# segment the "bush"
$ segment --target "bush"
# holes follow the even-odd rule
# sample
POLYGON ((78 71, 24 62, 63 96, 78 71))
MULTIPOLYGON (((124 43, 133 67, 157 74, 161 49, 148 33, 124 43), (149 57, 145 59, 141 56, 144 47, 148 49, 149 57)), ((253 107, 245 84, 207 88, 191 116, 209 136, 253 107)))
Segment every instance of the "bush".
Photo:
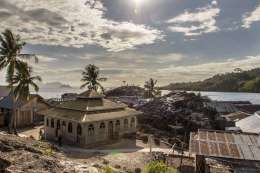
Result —
POLYGON ((117 173, 113 171, 113 169, 108 166, 103 170, 103 172, 101 173, 117 173))
POLYGON ((176 169, 167 167, 167 165, 162 162, 150 162, 146 167, 142 173, 178 173, 176 169))

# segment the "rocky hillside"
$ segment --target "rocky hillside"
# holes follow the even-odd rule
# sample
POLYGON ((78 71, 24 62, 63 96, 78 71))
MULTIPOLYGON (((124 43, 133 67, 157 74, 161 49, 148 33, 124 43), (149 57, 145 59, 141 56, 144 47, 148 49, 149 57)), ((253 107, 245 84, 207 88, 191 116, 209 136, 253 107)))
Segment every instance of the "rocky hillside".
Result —
POLYGON ((203 99, 198 95, 192 93, 180 92, 173 92, 169 94, 159 98, 157 98, 139 107, 138 106, 138 110, 142 111, 143 115, 139 117, 139 124, 142 130, 148 133, 158 134, 156 136, 173 136, 173 131, 177 129, 177 134, 183 137, 184 133, 189 134, 190 131, 195 131, 199 128, 212 128, 212 120, 203 106, 203 99))
POLYGON ((59 160, 54 148, 47 143, 41 142, 28 138, 22 138, 11 135, 0 135, 0 166, 1 164, 0 170, 6 168, 10 172, 48 172, 52 172, 54 173, 63 171, 67 168, 61 164, 60 160, 59 160))
MULTIPOLYGON (((0 133, 0 172, 15 173, 73 173, 102 173, 104 169, 108 168, 109 161, 103 158, 97 154, 88 154, 81 157, 85 159, 78 159, 81 158, 80 153, 75 153, 73 154, 69 152, 64 153, 60 151, 50 143, 38 141, 30 138, 18 137, 13 135, 5 134, 0 133)), ((116 169, 110 166, 110 168, 116 169)))
POLYGON ((109 90, 105 93, 107 97, 111 97, 128 96, 139 96, 143 97, 144 95, 144 89, 140 87, 136 86, 120 86, 122 87, 115 88, 111 90, 109 90))

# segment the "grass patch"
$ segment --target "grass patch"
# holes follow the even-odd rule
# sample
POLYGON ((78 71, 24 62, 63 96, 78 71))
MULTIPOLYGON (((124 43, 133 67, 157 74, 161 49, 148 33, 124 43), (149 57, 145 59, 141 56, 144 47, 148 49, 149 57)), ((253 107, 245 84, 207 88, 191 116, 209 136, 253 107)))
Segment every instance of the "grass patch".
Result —
POLYGON ((150 162, 145 168, 142 172, 143 173, 179 173, 176 169, 169 167, 164 163, 163 162, 159 162, 153 161, 155 162, 150 162))

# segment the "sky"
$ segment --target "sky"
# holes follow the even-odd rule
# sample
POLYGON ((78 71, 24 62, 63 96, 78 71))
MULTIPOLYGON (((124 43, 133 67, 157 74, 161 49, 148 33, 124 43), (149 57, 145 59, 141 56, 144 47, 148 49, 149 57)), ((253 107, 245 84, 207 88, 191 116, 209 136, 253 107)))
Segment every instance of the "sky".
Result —
MULTIPOLYGON (((121 86, 125 80, 128 84, 142 85, 151 77, 157 79, 159 85, 165 85, 170 83, 196 81, 205 79, 219 73, 232 72, 236 67, 245 70, 260 67, 260 0, 151 0, 30 0, 0 0, 0 32, 8 28, 20 36, 27 44, 24 48, 23 52, 36 54, 40 60, 38 64, 32 64, 35 74, 42 76, 44 82, 58 82, 77 87, 81 85, 81 72, 87 64, 94 64, 100 68, 101 75, 109 79, 103 85, 109 87, 121 86)), ((5 82, 4 72, 0 72, 0 84, 5 82)))

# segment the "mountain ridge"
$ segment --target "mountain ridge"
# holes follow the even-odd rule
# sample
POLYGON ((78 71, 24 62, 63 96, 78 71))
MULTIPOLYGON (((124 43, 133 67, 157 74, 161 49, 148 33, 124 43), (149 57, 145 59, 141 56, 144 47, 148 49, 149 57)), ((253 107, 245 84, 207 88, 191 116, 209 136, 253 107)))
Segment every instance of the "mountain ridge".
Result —
POLYGON ((257 68, 245 71, 233 72, 215 75, 202 81, 192 82, 172 83, 168 85, 161 87, 160 88, 160 89, 169 90, 175 90, 196 91, 208 91, 229 92, 254 92, 259 93, 260 91, 260 68, 257 68))

